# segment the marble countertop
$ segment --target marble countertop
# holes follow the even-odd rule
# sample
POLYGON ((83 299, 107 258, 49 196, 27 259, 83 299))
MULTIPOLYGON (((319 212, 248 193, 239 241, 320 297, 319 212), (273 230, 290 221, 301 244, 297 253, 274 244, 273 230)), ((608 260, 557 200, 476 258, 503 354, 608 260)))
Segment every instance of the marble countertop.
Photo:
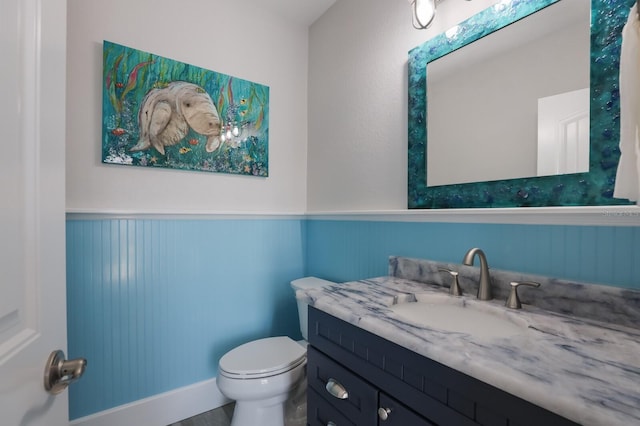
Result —
POLYGON ((446 287, 390 276, 338 284, 326 288, 298 290, 296 296, 323 311, 413 351, 508 392, 583 425, 640 425, 640 329, 591 321, 540 309, 534 306, 524 305, 522 310, 510 310, 504 307, 504 300, 479 301, 473 296, 462 296, 471 305, 475 303, 490 304, 503 315, 518 321, 526 321, 528 327, 522 335, 506 338, 479 338, 468 334, 446 332, 416 325, 403 319, 389 308, 394 304, 411 300, 416 293, 448 294, 446 287))

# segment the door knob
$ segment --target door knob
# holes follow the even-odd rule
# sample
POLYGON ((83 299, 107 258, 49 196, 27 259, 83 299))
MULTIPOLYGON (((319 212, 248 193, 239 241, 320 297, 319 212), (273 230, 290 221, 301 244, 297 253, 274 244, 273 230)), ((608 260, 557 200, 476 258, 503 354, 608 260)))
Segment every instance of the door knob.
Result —
POLYGON ((69 360, 65 360, 65 353, 61 350, 56 350, 51 353, 46 363, 44 377, 44 386, 46 391, 53 395, 57 395, 66 389, 72 383, 78 380, 84 373, 87 363, 86 359, 80 358, 69 360))

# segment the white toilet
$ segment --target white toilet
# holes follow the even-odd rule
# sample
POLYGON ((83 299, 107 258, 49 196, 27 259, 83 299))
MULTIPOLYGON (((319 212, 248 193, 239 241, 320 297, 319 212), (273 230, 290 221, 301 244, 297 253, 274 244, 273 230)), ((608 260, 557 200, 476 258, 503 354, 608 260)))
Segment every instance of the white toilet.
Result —
MULTIPOLYGON (((219 361, 219 372, 216 382, 221 393, 228 398, 236 401, 231 426, 306 426, 306 364, 307 310, 309 305, 298 299, 298 310, 301 330, 304 340, 297 342, 286 336, 265 338, 246 343, 226 353, 219 361)), ((308 277, 292 281, 291 285, 294 290, 327 286, 335 283, 313 277, 308 277)))

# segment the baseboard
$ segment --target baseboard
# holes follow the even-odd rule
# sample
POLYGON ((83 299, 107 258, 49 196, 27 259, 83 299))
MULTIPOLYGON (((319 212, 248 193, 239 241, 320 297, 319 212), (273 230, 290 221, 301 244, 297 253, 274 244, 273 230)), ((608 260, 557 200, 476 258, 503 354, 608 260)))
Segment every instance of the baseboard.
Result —
POLYGON ((219 407, 231 402, 219 392, 215 378, 160 394, 74 420, 70 422, 70 426, 137 426, 142 425, 165 426, 193 416, 219 407))

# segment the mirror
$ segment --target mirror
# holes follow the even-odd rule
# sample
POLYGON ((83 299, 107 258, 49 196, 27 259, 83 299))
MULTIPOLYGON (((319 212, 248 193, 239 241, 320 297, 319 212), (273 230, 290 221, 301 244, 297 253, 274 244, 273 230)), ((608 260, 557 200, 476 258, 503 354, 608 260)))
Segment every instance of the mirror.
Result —
MULTIPOLYGON (((442 185, 581 172, 588 172, 589 136, 588 132, 589 112, 590 0, 563 0, 427 64, 427 140, 427 187, 442 185)), ((455 37, 457 31, 454 27, 446 36, 455 37)))
MULTIPOLYGON (((453 75, 460 69, 459 60, 472 61, 489 56, 484 49, 479 55, 471 52, 476 48, 505 51, 497 39, 501 32, 512 33, 521 24, 534 21, 532 26, 548 30, 554 27, 568 29, 573 25, 562 21, 563 13, 576 14, 575 19, 589 19, 589 10, 571 12, 576 7, 589 4, 588 0, 544 0, 533 2, 522 0, 504 0, 442 34, 409 51, 409 208, 447 208, 599 205, 630 204, 627 200, 612 199, 616 168, 619 157, 619 109, 617 83, 620 38, 611 34, 619 35, 626 19, 630 5, 611 5, 602 0, 593 0, 591 4, 591 53, 585 57, 587 42, 574 40, 565 42, 576 46, 571 52, 556 57, 554 70, 545 79, 569 81, 569 86, 561 87, 557 85, 537 93, 527 100, 513 99, 504 102, 515 107, 486 115, 476 124, 461 112, 467 104, 473 104, 476 112, 492 101, 489 96, 499 90, 493 88, 483 94, 472 94, 472 89, 486 88, 486 79, 474 80, 474 76, 466 76, 470 84, 457 83, 465 89, 453 94, 451 86, 440 94, 428 82, 434 72, 435 82, 439 81, 438 74, 453 75), (556 95, 574 92, 586 95, 585 88, 589 88, 589 118, 576 122, 573 129, 583 140, 588 129, 589 149, 578 154, 587 165, 573 165, 563 171, 548 165, 537 170, 537 134, 544 136, 546 132, 537 130, 539 115, 544 122, 545 111, 538 113, 538 103, 544 105, 556 95), (472 151, 467 156, 491 172, 502 168, 479 156, 488 149, 478 143, 481 152, 455 145, 455 139, 470 139, 455 133, 461 128, 473 131, 475 138, 479 128, 502 129, 515 118, 508 113, 525 117, 518 127, 521 131, 505 136, 491 136, 483 138, 504 139, 508 145, 488 156, 504 165, 514 166, 523 156, 532 162, 528 166, 519 165, 510 168, 521 174, 455 177, 453 171, 460 169, 466 172, 473 167, 461 163, 466 151, 472 151), (447 158, 437 151, 443 146, 453 153, 453 157, 447 158), (430 169, 442 168, 442 179, 431 176, 430 169), (531 141, 527 151, 508 151, 521 148, 527 140, 531 141), (443 68, 437 64, 442 60, 454 63, 443 68), (569 68, 574 63, 580 63, 580 69, 569 68), (461 100, 463 95, 471 94, 471 99, 461 100), (444 125, 438 128, 431 118, 444 125), (567 54, 568 62, 558 59, 567 54)), ((537 85, 532 79, 546 72, 535 63, 528 66, 534 72, 511 71, 499 66, 499 78, 527 87, 537 85)), ((478 62, 461 66, 479 75, 484 66, 478 62)), ((541 158, 553 157, 542 149, 541 158)))

